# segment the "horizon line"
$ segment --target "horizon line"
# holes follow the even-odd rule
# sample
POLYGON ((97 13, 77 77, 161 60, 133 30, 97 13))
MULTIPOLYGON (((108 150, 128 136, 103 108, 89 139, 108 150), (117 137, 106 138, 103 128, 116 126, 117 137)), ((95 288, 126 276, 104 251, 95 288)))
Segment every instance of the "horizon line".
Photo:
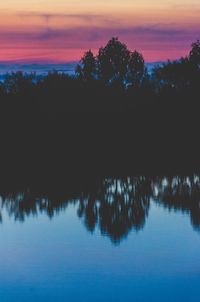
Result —
MULTIPOLYGON (((70 61, 57 61, 59 62, 53 61, 35 61, 11 60, 3 60, 5 61, 0 61, 0 65, 35 65, 59 65, 72 64, 76 64, 80 63, 80 60, 70 61)), ((168 60, 173 61, 177 61, 181 58, 177 59, 179 58, 175 59, 169 59, 163 60, 149 61, 145 61, 145 64, 161 63, 168 62, 168 60)))

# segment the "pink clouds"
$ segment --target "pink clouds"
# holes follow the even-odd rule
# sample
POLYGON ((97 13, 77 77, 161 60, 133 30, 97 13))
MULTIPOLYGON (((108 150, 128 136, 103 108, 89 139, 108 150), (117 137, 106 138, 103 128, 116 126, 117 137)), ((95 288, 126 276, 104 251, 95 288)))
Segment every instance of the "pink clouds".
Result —
POLYGON ((187 56, 192 42, 199 38, 200 33, 197 26, 193 24, 188 25, 173 23, 164 24, 159 23, 142 25, 132 25, 130 20, 128 25, 114 18, 98 14, 78 14, 28 13, 20 12, 17 16, 21 18, 25 18, 25 25, 29 17, 36 20, 26 26, 21 24, 15 27, 10 25, 0 30, 0 39, 1 43, 0 60, 23 60, 31 62, 39 62, 42 60, 52 62, 62 62, 79 60, 85 50, 91 49, 97 52, 98 48, 105 45, 111 37, 116 36, 123 42, 127 44, 128 48, 132 50, 136 49, 143 53, 144 57, 147 62, 171 59, 177 59, 182 56, 187 56), (53 22, 54 19, 59 20, 58 24, 53 22), (37 25, 36 22, 37 18, 41 19, 37 25))

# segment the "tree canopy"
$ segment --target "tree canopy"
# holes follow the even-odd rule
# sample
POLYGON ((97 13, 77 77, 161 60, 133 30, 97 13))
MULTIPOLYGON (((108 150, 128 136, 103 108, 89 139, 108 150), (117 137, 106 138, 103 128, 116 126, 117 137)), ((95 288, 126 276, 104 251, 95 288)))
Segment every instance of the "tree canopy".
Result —
POLYGON ((192 48, 189 55, 189 58, 191 62, 198 65, 199 63, 200 65, 200 40, 195 41, 197 42, 192 43, 192 48))
POLYGON ((140 83, 144 74, 145 69, 143 56, 135 50, 134 52, 129 51, 125 44, 121 43, 117 37, 114 37, 110 40, 109 40, 105 47, 100 48, 96 57, 93 54, 91 50, 86 52, 81 60, 81 65, 78 65, 76 69, 76 73, 81 80, 88 81, 95 79, 103 81, 106 86, 116 84, 120 86, 124 86, 128 84, 138 86, 140 83))

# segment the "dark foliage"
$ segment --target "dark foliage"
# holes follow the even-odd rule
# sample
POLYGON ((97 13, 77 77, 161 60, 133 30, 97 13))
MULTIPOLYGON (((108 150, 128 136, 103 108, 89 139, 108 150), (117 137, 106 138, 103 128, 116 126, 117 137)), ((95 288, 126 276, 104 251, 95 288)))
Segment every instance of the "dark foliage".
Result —
POLYGON ((96 57, 89 50, 83 57, 78 67, 76 76, 71 76, 54 71, 45 77, 37 78, 34 74, 28 75, 20 72, 7 75, 5 82, 0 84, 0 130, 1 146, 0 157, 1 177, 19 173, 24 175, 41 173, 47 174, 58 173, 76 174, 86 170, 91 174, 115 174, 119 172, 123 174, 140 173, 151 171, 160 173, 169 171, 180 172, 184 170, 191 172, 198 171, 200 167, 199 122, 200 71, 199 62, 199 42, 194 43, 188 58, 183 58, 175 62, 169 62, 160 67, 154 69, 152 75, 147 74, 142 55, 136 51, 132 52, 116 38, 112 38, 105 47, 100 48, 96 57))

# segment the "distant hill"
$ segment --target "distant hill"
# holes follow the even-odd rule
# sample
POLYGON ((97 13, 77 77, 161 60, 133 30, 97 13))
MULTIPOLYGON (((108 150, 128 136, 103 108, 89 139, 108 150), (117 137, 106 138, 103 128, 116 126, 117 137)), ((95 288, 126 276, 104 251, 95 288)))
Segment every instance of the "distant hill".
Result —
POLYGON ((60 64, 17 64, 0 62, 0 78, 2 81, 5 77, 6 73, 21 71, 25 73, 29 73, 33 72, 37 74, 38 76, 40 75, 44 76, 48 74, 48 72, 55 70, 59 72, 60 73, 65 72, 63 73, 74 74, 76 65, 77 65, 77 62, 72 62, 60 64))
MULTIPOLYGON (((35 75, 41 76, 45 76, 49 72, 55 70, 61 73, 63 72, 72 75, 75 73, 75 68, 78 62, 72 62, 60 64, 24 64, 16 63, 18 64, 12 63, 8 63, 0 62, 0 79, 2 82, 5 78, 5 74, 13 72, 21 71, 25 73, 29 73, 33 72, 37 74, 35 75)), ((147 67, 149 73, 151 73, 152 69, 156 66, 163 64, 163 62, 155 62, 151 63, 146 63, 146 67, 147 67)))

